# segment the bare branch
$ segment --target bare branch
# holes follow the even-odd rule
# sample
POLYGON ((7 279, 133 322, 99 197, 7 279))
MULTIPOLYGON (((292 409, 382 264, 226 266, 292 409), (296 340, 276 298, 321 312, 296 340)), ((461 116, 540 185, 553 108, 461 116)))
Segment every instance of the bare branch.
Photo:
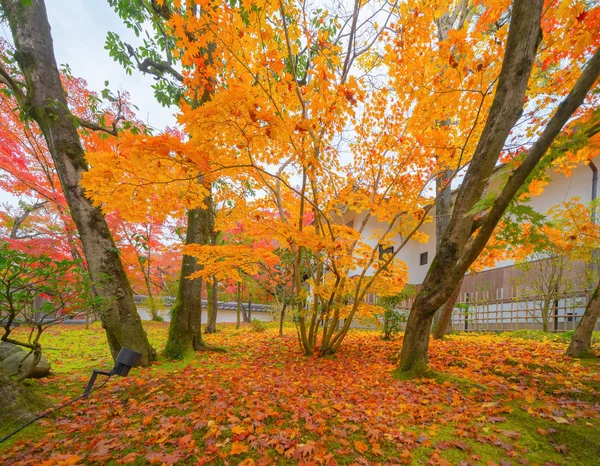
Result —
POLYGON ((10 239, 18 239, 29 238, 34 237, 39 235, 37 234, 33 234, 18 236, 18 231, 20 227, 30 214, 36 210, 39 209, 50 201, 40 201, 30 206, 25 207, 23 213, 15 218, 14 223, 9 236, 10 239))
POLYGON ((99 131, 107 133, 117 137, 118 133, 118 123, 124 119, 122 109, 123 105, 120 93, 119 92, 118 98, 118 102, 117 113, 114 117, 111 127, 107 127, 93 122, 79 117, 75 117, 75 119, 81 126, 94 131, 99 131))
POLYGON ((170 75, 182 84, 183 81, 183 75, 174 68, 166 61, 154 61, 148 58, 140 60, 136 53, 134 48, 130 44, 125 44, 130 57, 134 58, 138 68, 141 72, 152 75, 159 79, 163 78, 165 73, 170 75))

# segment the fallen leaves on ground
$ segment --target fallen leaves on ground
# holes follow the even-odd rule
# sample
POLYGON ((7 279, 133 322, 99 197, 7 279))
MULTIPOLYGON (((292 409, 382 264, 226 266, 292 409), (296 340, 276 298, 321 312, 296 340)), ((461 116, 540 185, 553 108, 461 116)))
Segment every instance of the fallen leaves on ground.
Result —
MULTIPOLYGON (((134 369, 131 377, 111 380, 105 388, 41 424, 47 434, 35 440, 18 440, 0 455, 1 464, 103 464, 110 460, 120 464, 304 464, 432 464, 521 464, 568 463, 574 448, 561 437, 558 429, 587 429, 592 439, 600 422, 599 364, 583 364, 564 357, 564 343, 531 341, 489 335, 455 336, 446 341, 432 343, 430 366, 441 376, 404 382, 393 377, 402 340, 384 342, 375 332, 357 331, 350 334, 337 356, 325 358, 307 358, 301 355, 292 331, 280 338, 273 330, 258 333, 227 327, 210 340, 229 349, 228 353, 200 353, 193 362, 163 363, 148 369, 134 369), (527 422, 516 423, 516 415, 527 422), (535 435, 536 449, 530 446, 535 435)), ((84 372, 76 375, 60 374, 43 383, 83 387, 87 377, 84 372)), ((166 338, 167 324, 152 324, 150 335, 159 340, 166 338)), ((63 326, 58 331, 86 334, 81 328, 63 326)))

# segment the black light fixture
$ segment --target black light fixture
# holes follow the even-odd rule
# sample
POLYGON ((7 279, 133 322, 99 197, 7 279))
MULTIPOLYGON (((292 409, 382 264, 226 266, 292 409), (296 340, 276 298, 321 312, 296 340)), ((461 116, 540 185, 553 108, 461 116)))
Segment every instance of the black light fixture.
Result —
POLYGON ((87 398, 96 380, 98 375, 105 375, 109 378, 114 375, 123 376, 127 376, 131 368, 139 365, 142 358, 142 354, 126 347, 122 347, 119 352, 115 360, 115 366, 110 372, 94 369, 92 375, 84 392, 83 398, 87 398))
POLYGON ((4 442, 23 429, 37 420, 42 418, 50 414, 83 398, 87 398, 91 391, 97 390, 106 384, 113 375, 127 376, 131 368, 138 366, 141 362, 142 354, 126 347, 122 347, 119 352, 115 360, 115 366, 110 372, 94 369, 91 377, 83 394, 61 405, 54 407, 31 420, 6 436, 0 440, 0 443, 4 442), (107 379, 99 386, 94 389, 92 389, 98 375, 106 375, 107 379))

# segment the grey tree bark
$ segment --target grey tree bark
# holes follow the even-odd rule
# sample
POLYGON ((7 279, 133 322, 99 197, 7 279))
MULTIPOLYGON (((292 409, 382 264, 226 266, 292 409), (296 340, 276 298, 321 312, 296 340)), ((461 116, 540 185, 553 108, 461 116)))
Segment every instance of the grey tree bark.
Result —
POLYGON ((205 333, 208 334, 212 333, 216 333, 217 329, 216 327, 218 311, 218 282, 215 276, 213 280, 211 285, 210 294, 207 293, 208 308, 209 310, 207 320, 207 324, 205 328, 205 333))
POLYGON ((405 376, 418 375, 428 370, 428 352, 430 329, 434 313, 448 298, 468 268, 480 254, 512 199, 529 176, 566 123, 580 105, 600 74, 600 50, 596 52, 587 64, 581 76, 566 99, 562 102, 542 133, 524 157, 519 167, 514 170, 486 214, 475 220, 472 210, 483 194, 510 131, 522 113, 527 85, 541 35, 540 23, 543 0, 514 0, 511 14, 511 20, 505 54, 494 98, 486 123, 456 199, 450 223, 410 313, 404 338, 399 369, 405 376))
MULTIPOLYGON (((143 2, 113 2, 113 7, 129 27, 140 24, 138 18, 150 18, 155 31, 164 36, 165 40, 158 48, 142 51, 142 47, 137 49, 129 44, 125 43, 130 58, 134 60, 139 71, 150 75, 170 87, 175 83, 183 85, 184 77, 177 68, 182 64, 175 59, 166 40, 170 30, 168 23, 174 12, 175 7, 170 1, 160 5, 154 1, 143 2)), ((196 350, 222 350, 205 344, 200 330, 201 320, 201 292, 203 283, 201 279, 189 280, 188 276, 200 270, 202 266, 194 258, 183 257, 175 304, 171 311, 171 319, 168 339, 165 350, 165 355, 170 358, 177 358, 192 354, 196 350)), ((212 202, 210 194, 206 201, 206 207, 193 209, 187 212, 188 221, 185 244, 207 244, 214 226, 212 202)), ((208 89, 197 89, 194 94, 198 97, 191 102, 192 107, 198 107, 212 97, 208 89)), ((193 2, 181 6, 180 12, 195 17, 199 14, 199 6, 193 2)), ((212 43, 203 48, 201 53, 207 63, 212 63, 212 53, 217 45, 212 43)), ((189 37, 194 36, 189 30, 189 37)), ((203 183, 202 177, 197 181, 203 183)), ((179 97, 172 101, 177 102, 179 97)))
MULTIPOLYGON (((204 344, 201 328, 201 317, 202 307, 201 296, 203 280, 199 279, 188 279, 190 275, 200 270, 202 265, 198 263, 197 259, 191 256, 183 255, 179 284, 175 303, 171 311, 171 319, 165 354, 170 359, 188 357, 198 350, 212 350, 217 348, 204 344)), ((208 244, 214 228, 214 218, 212 210, 212 197, 208 196, 205 200, 206 208, 198 208, 189 210, 187 216, 187 227, 185 244, 208 244)))
MULTIPOLYGON (((436 178, 436 192, 435 205, 436 213, 435 217, 436 227, 436 253, 439 251, 441 240, 449 225, 452 208, 451 184, 447 181, 452 175, 452 170, 446 170, 436 178)), ((437 310, 434 316, 433 327, 434 334, 439 335, 441 327, 440 326, 443 313, 447 306, 447 302, 445 305, 437 310)))
POLYGON ((587 305, 583 316, 574 333, 569 346, 566 352, 567 355, 578 358, 591 354, 591 344, 592 334, 596 324, 600 316, 600 282, 599 282, 587 305))
POLYGON ((463 278, 460 279, 454 290, 441 309, 438 321, 433 330, 432 335, 434 339, 442 339, 450 329, 452 314, 463 283, 463 278))
POLYGON ((8 19, 16 50, 15 56, 25 80, 25 93, 19 88, 12 88, 22 108, 39 126, 44 136, 53 159, 70 211, 78 230, 87 264, 97 293, 106 300, 107 304, 101 312, 101 320, 114 358, 123 345, 142 353, 142 364, 147 365, 155 359, 155 352, 149 343, 133 300, 133 295, 109 229, 99 208, 94 207, 86 197, 79 183, 82 175, 87 169, 84 153, 75 124, 75 118, 69 111, 54 54, 51 34, 44 1, 23 2, 19 0, 0 0, 4 16, 8 19))

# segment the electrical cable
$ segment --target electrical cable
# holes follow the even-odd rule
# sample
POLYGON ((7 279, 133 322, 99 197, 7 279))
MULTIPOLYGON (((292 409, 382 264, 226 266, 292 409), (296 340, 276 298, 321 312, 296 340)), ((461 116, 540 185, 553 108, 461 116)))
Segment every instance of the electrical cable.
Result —
POLYGON ((91 393, 101 388, 109 381, 113 374, 109 374, 103 383, 87 392, 61 405, 52 408, 40 415, 34 418, 11 433, 0 440, 0 444, 7 440, 34 422, 58 410, 70 405, 79 400, 86 397, 91 393))

